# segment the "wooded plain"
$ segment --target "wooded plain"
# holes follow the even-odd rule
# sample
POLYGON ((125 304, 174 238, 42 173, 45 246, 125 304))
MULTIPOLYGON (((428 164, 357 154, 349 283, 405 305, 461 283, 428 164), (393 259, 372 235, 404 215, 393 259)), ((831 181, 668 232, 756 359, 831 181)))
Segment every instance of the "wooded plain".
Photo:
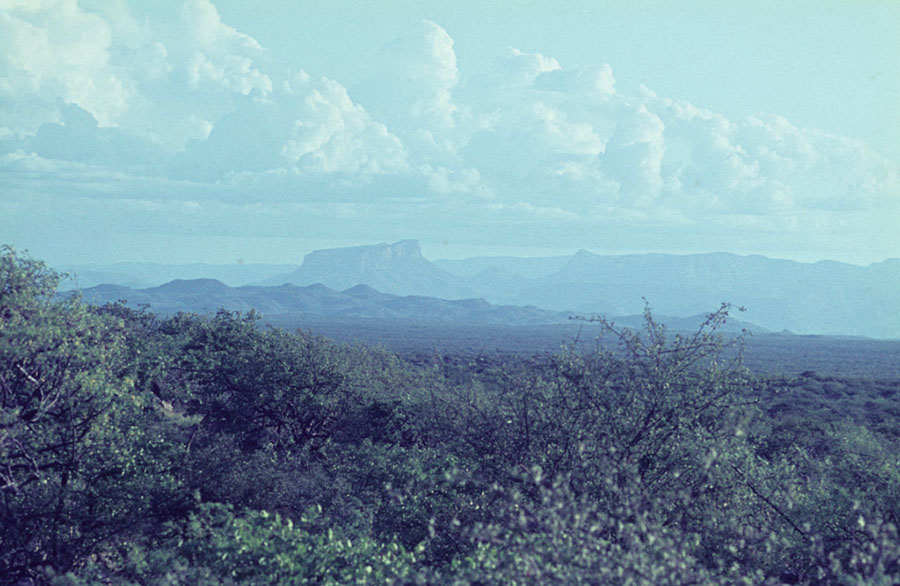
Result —
MULTIPOLYGON (((118 303, 93 306, 54 294, 60 277, 41 263, 6 247, 0 260, 0 576, 7 583, 95 584, 365 583, 378 584, 686 584, 892 584, 900 580, 900 465, 900 378, 885 369, 885 357, 860 365, 865 356, 891 355, 893 346, 860 346, 849 373, 793 372, 790 353, 772 346, 767 368, 745 369, 735 336, 718 335, 733 308, 723 304, 692 332, 669 332, 647 308, 640 330, 592 321, 604 343, 594 348, 531 352, 492 352, 487 338, 473 345, 471 329, 453 351, 439 347, 399 352, 329 341, 310 332, 266 327, 257 315, 228 311, 158 315, 118 303)), ((837 340, 838 346, 812 345, 829 362, 859 340, 837 340)), ((408 327, 397 335, 416 345, 408 327)))

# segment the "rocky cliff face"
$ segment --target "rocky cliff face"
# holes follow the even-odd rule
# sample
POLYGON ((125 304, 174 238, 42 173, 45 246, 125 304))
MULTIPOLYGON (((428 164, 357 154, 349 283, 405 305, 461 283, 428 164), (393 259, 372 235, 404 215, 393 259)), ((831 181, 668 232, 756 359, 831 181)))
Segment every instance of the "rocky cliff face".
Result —
MULTIPOLYGON (((293 274, 307 278, 320 277, 328 279, 353 279, 364 274, 366 277, 383 276, 392 271, 408 269, 412 267, 421 267, 430 263, 422 256, 418 241, 412 240, 405 240, 390 244, 380 244, 365 246, 318 250, 305 256, 302 266, 293 274)), ((361 282, 357 280, 352 286, 361 282)))
POLYGON ((338 290, 343 290, 362 284, 373 288, 380 292, 401 295, 420 295, 454 299, 472 297, 472 291, 463 279, 439 268, 423 257, 417 240, 403 240, 390 244, 380 244, 365 246, 318 250, 306 255, 300 268, 286 276, 285 282, 298 285, 321 283, 338 290))

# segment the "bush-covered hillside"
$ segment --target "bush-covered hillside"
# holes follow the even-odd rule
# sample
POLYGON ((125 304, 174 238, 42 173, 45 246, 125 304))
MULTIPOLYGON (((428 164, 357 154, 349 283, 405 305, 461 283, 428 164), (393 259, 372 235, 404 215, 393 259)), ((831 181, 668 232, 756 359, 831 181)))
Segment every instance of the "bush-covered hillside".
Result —
POLYGON ((715 334, 730 309, 725 305, 693 336, 668 336, 648 311, 643 332, 608 330, 595 353, 462 361, 440 356, 412 361, 377 349, 341 346, 313 336, 260 327, 256 316, 235 314, 157 316, 118 304, 96 307, 54 297, 60 275, 6 247, 0 257, 0 581, 5 583, 106 584, 418 584, 781 584, 893 584, 900 581, 900 422, 900 382, 815 377, 762 379, 743 369, 715 334))

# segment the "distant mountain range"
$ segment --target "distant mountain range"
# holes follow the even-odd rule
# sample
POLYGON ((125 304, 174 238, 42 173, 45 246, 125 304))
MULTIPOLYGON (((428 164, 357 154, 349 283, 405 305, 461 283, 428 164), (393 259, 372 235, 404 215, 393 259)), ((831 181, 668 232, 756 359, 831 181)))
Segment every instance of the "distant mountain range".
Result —
MULTIPOLYGON (((533 326, 571 323, 572 313, 540 309, 532 306, 493 305, 482 299, 448 300, 422 296, 403 296, 381 293, 366 285, 358 285, 343 291, 337 291, 321 284, 302 286, 295 285, 230 287, 214 279, 195 279, 191 280, 175 280, 158 287, 137 289, 116 285, 102 285, 81 290, 84 301, 99 305, 123 300, 133 307, 145 305, 157 313, 172 314, 180 312, 211 313, 221 308, 246 312, 253 309, 279 323, 291 316, 305 320, 325 318, 329 319, 394 320, 424 324, 533 326)), ((660 320, 674 330, 694 329, 705 319, 705 314, 683 318, 659 316, 660 320)), ((754 331, 764 331, 740 320, 730 320, 726 331, 739 331, 744 328, 754 331)), ((617 324, 629 327, 640 327, 640 316, 627 316, 616 320, 617 324)))
POLYGON ((266 316, 289 315, 322 318, 390 319, 437 323, 529 325, 563 323, 568 320, 568 314, 530 307, 495 306, 481 299, 449 300, 420 296, 401 296, 381 293, 365 285, 357 285, 344 291, 337 291, 320 284, 305 286, 291 285, 230 287, 214 279, 195 279, 191 280, 175 280, 158 287, 137 290, 117 285, 103 285, 82 290, 84 301, 96 304, 126 300, 132 306, 147 305, 156 312, 170 314, 181 311, 202 313, 215 311, 220 308, 243 311, 254 309, 266 316))
POLYGON ((235 263, 231 264, 167 264, 143 262, 125 262, 107 265, 91 264, 65 266, 60 269, 71 276, 60 285, 62 290, 92 287, 103 284, 121 285, 133 288, 146 288, 158 286, 176 279, 191 279, 204 278, 215 279, 231 286, 237 286, 257 283, 275 275, 293 271, 298 265, 258 264, 235 263))
MULTIPOLYGON (((214 309, 216 304, 235 309, 255 308, 264 313, 302 311, 330 311, 337 315, 337 307, 373 317, 405 315, 415 319, 474 320, 469 323, 510 323, 519 318, 525 323, 553 323, 539 320, 564 319, 572 314, 639 315, 647 299, 655 314, 689 318, 715 310, 724 301, 748 308, 739 318, 769 331, 789 330, 801 334, 859 335, 880 338, 900 338, 900 259, 891 259, 865 267, 830 261, 807 263, 722 253, 683 255, 650 254, 613 256, 597 255, 583 250, 569 256, 535 258, 493 257, 430 261, 423 257, 417 241, 407 240, 396 243, 322 250, 307 254, 301 265, 255 265, 254 271, 265 276, 253 282, 258 286, 230 288, 222 283, 206 282, 196 297, 202 308, 185 301, 201 284, 182 282, 132 293, 117 291, 134 303, 144 295, 154 308, 214 309), (288 298, 308 298, 308 307, 288 298), (309 289, 314 284, 322 284, 328 295, 321 289, 309 289), (184 288, 179 297, 170 291, 184 288), (283 290, 280 296, 267 290, 283 290), (271 287, 286 284, 294 288, 271 287)), ((90 294, 107 300, 114 289, 102 286, 90 294)), ((253 277, 249 268, 242 273, 244 280, 253 277)))

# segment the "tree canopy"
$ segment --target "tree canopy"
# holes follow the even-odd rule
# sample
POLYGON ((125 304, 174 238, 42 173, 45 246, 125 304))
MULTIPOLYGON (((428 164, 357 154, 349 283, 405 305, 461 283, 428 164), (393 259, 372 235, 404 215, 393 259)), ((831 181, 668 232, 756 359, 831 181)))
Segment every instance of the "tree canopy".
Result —
POLYGON ((666 332, 647 308, 644 330, 621 329, 603 320, 605 335, 591 353, 567 349, 553 355, 414 361, 373 348, 338 345, 308 333, 265 328, 257 315, 231 312, 161 316, 120 303, 97 307, 55 293, 62 275, 6 246, 0 256, 0 581, 66 584, 394 583, 507 584, 586 583, 631 584, 896 583, 900 578, 900 550, 896 529, 900 514, 900 424, 879 416, 900 403, 900 381, 821 381, 813 376, 762 379, 741 366, 739 341, 717 333, 733 308, 724 304, 692 335, 666 332), (829 410, 828 397, 840 392, 845 410, 829 410))

